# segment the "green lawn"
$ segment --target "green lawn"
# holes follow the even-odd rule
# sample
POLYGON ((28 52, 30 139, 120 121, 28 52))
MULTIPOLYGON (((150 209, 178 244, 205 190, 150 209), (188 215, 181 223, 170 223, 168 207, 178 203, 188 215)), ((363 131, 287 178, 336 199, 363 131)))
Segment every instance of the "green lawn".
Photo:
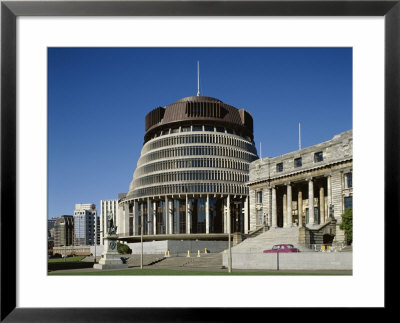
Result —
POLYGON ((57 273, 57 271, 48 273, 51 275, 115 275, 160 275, 158 276, 166 275, 170 276, 191 275, 253 275, 271 275, 280 276, 284 275, 289 276, 308 276, 323 275, 321 276, 332 275, 336 276, 339 275, 350 275, 352 274, 338 273, 329 273, 331 274, 317 272, 313 273, 289 272, 276 271, 266 272, 234 272, 230 273, 226 272, 199 271, 185 270, 154 269, 153 269, 126 269, 122 270, 100 271, 83 272, 57 273))
MULTIPOLYGON (((66 258, 66 262, 78 262, 82 260, 86 256, 71 256, 73 257, 68 257, 66 258)), ((48 262, 51 263, 64 262, 64 258, 55 258, 51 259, 48 259, 48 262)))

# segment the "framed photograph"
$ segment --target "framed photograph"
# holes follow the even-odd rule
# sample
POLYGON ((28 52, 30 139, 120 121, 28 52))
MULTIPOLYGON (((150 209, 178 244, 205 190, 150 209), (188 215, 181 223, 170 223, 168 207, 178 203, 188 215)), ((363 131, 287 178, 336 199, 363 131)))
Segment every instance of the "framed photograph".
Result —
MULTIPOLYGON (((261 311, 273 308, 333 308, 360 307, 391 308, 388 281, 393 262, 386 252, 388 244, 398 232, 398 227, 391 224, 393 214, 398 214, 399 145, 398 140, 399 79, 400 1, 271 1, 166 1, 2 1, 1 6, 1 245, 1 320, 7 322, 34 321, 113 321, 234 321, 238 311, 247 310, 261 311), (85 80, 64 79, 61 87, 55 89, 56 69, 62 65, 64 74, 78 68, 86 70, 100 80, 103 76, 99 67, 105 60, 92 63, 106 52, 113 51, 112 60, 120 60, 120 69, 113 72, 118 79, 124 75, 127 87, 102 88, 101 81, 93 84, 92 94, 110 91, 110 100, 129 90, 128 85, 136 71, 150 84, 154 83, 154 69, 146 75, 145 70, 122 68, 130 56, 147 63, 153 58, 159 62, 176 60, 176 67, 183 63, 189 51, 207 51, 206 56, 222 62, 225 56, 234 63, 238 53, 254 61, 273 48, 282 49, 276 57, 289 50, 343 49, 349 51, 352 62, 352 87, 354 143, 354 204, 357 211, 354 221, 353 272, 351 276, 299 277, 284 276, 258 277, 223 276, 192 277, 156 276, 47 276, 47 263, 45 229, 49 212, 52 180, 48 169, 55 164, 49 156, 49 149, 64 149, 61 142, 52 142, 50 136, 59 133, 59 137, 77 135, 72 128, 88 132, 97 122, 96 113, 108 113, 110 122, 120 123, 129 134, 129 122, 121 122, 122 115, 103 110, 100 100, 94 103, 84 91, 73 93, 92 107, 87 112, 73 109, 74 100, 68 100, 69 89, 81 87, 85 80), (58 118, 72 118, 68 128, 54 121, 53 110, 48 108, 55 96, 66 105, 58 118), (309 284, 328 286, 329 294, 315 298, 309 284), (80 55, 79 64, 67 63, 74 55, 80 55)), ((299 215, 294 207, 287 205, 293 217, 278 218, 254 209, 254 220, 282 226, 289 220, 297 225, 301 222, 323 221, 322 203, 315 217, 304 211, 304 218, 299 215)), ((146 228, 146 235, 153 231, 175 233, 189 232, 210 233, 211 224, 197 219, 197 227, 188 229, 188 222, 155 223, 146 228)), ((147 115, 145 142, 164 135, 157 127, 161 113, 157 108, 147 115)), ((333 107, 324 107, 318 127, 328 127, 333 120, 349 119, 348 113, 333 107)), ((126 242, 133 242, 137 226, 133 217, 132 223, 115 219, 118 226, 126 229, 126 242)), ((114 142, 104 126, 104 136, 97 140, 105 145, 86 149, 105 149, 104 153, 112 154, 114 142)), ((127 160, 123 153, 109 159, 127 163, 133 172, 141 150, 136 148, 136 158, 127 160)), ((205 97, 204 113, 217 114, 216 100, 205 97)), ((187 113, 203 113, 202 106, 186 105, 187 113)), ((225 127, 224 133, 246 137, 246 133, 225 127)), ((275 192, 281 202, 287 198, 283 186, 275 192)), ((331 185, 324 182, 318 190, 322 198, 331 185)), ((328 73, 333 73, 335 61, 329 59, 328 51, 322 54, 331 65, 328 73)), ((346 186, 352 189, 352 177, 341 174, 346 186)), ((352 191, 342 196, 344 203, 353 203, 352 191)), ((197 65, 197 98, 202 89, 197 65)), ((71 157, 71 151, 58 164, 67 165, 71 157)), ((295 167, 303 166, 301 156, 295 155, 295 167)), ((236 192, 232 199, 236 206, 243 204, 236 192)), ((329 79, 335 87, 341 81, 332 74, 329 79)), ((250 229, 239 222, 235 224, 245 234, 250 229)), ((146 206, 159 203, 155 200, 138 206, 143 211, 146 206)), ((111 218, 108 239, 116 229, 111 218)), ((191 101, 196 102, 196 89, 194 83, 191 101)), ((221 223, 214 223, 222 233, 226 232, 221 223)), ((209 132, 208 125, 201 125, 203 133, 209 132)), ((238 115, 247 120, 248 116, 239 110, 238 115)), ((310 57, 307 64, 319 64, 310 57)), ((293 185, 293 194, 298 194, 299 188, 293 185)), ((218 124, 212 124, 213 131, 218 132, 218 124)), ((224 105, 225 112, 236 108, 224 105)), ((194 122, 190 131, 199 131, 194 122)), ((323 154, 313 156, 322 162, 323 154)), ((124 141, 127 151, 132 146, 124 141)), ((263 157, 260 144, 258 156, 263 157)), ((260 67, 259 73, 269 73, 260 67)), ((165 86, 166 93, 174 89, 165 86)), ((161 95, 155 89, 153 96, 161 95)), ((145 107, 146 113, 154 107, 145 107)), ((170 137, 174 130, 168 127, 170 137)), ((202 203, 209 205, 208 197, 202 203)), ((299 125, 299 151, 301 146, 299 125)))

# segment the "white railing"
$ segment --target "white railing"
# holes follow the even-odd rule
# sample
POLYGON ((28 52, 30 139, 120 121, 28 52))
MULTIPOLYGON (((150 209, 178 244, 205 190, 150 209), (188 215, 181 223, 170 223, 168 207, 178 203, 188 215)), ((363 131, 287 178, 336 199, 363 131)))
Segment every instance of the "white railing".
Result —
POLYGON ((342 251, 346 245, 345 243, 336 243, 331 245, 327 244, 314 244, 306 245, 306 247, 307 247, 313 251, 318 252, 335 252, 342 251))

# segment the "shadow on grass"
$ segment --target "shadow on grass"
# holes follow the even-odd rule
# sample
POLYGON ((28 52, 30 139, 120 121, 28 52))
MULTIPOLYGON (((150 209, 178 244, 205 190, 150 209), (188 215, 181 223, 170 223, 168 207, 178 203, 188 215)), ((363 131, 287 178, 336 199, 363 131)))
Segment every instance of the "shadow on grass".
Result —
POLYGON ((91 262, 48 262, 48 271, 66 270, 75 269, 93 268, 93 263, 91 262))

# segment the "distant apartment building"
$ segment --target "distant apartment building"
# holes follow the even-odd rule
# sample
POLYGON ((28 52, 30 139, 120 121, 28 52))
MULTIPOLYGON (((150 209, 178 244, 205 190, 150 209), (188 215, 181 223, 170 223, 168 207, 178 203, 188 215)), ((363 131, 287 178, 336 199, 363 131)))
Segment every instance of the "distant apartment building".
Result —
POLYGON ((63 215, 55 221, 54 228, 54 246, 57 247, 65 246, 69 246, 73 245, 74 235, 74 219, 72 215, 63 215))
POLYGON ((56 221, 60 218, 57 217, 52 217, 54 218, 48 219, 48 241, 49 243, 53 243, 54 241, 54 229, 56 221))
POLYGON ((56 221, 60 218, 56 217, 52 217, 51 219, 48 219, 48 230, 52 229, 53 228, 54 228, 56 221))
POLYGON ((108 228, 107 227, 107 216, 109 212, 112 212, 113 216, 113 223, 118 226, 117 222, 116 222, 118 218, 117 216, 118 208, 118 199, 114 199, 116 200, 101 200, 100 203, 100 222, 99 226, 100 240, 100 244, 104 244, 103 240, 108 228))
POLYGON ((74 214, 74 246, 90 245, 94 245, 95 241, 98 243, 99 241, 99 230, 97 212, 95 204, 76 204, 74 214), (97 239, 94 238, 97 237, 97 239))

